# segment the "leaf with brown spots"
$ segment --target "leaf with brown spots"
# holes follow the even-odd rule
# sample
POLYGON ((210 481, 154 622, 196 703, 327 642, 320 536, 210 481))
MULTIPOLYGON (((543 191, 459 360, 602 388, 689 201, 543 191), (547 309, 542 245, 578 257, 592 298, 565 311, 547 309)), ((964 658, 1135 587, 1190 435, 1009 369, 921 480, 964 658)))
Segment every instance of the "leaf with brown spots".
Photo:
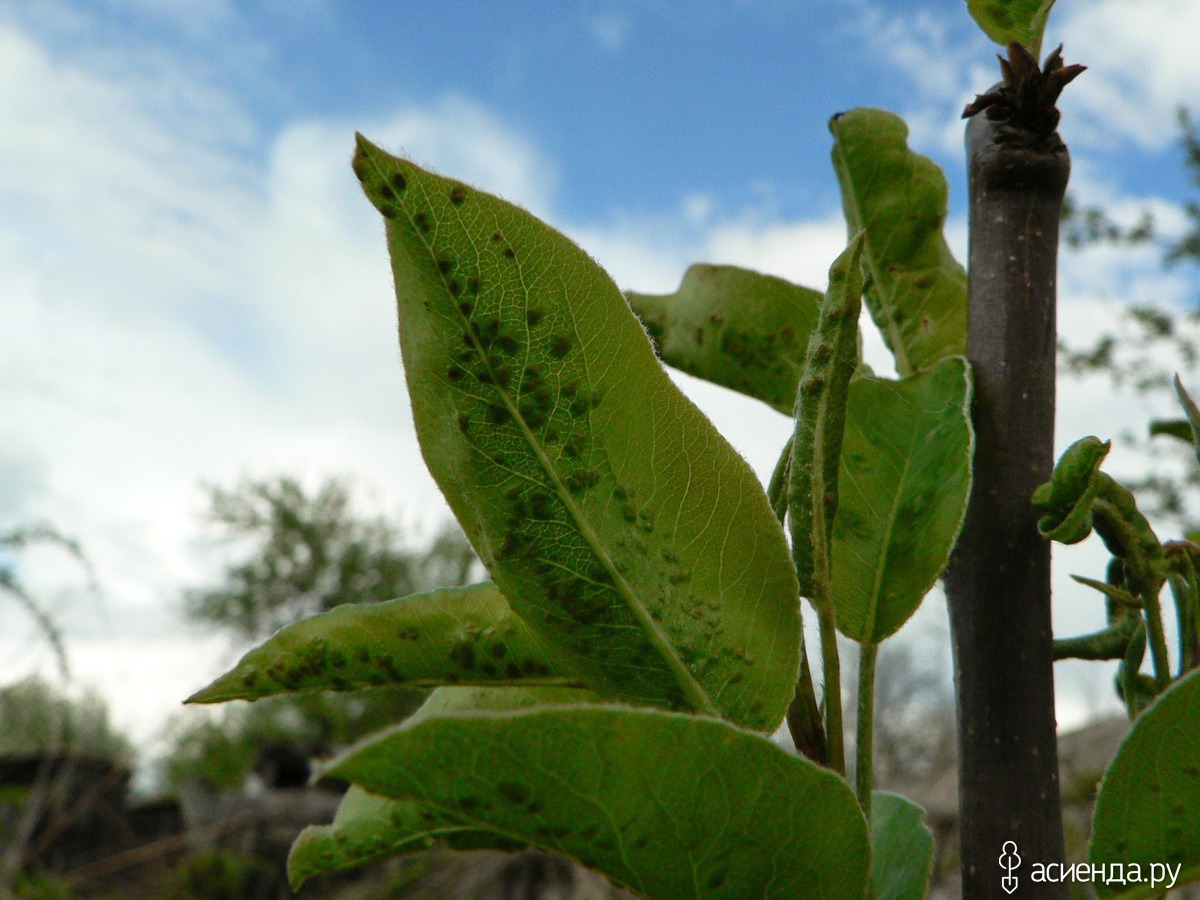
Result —
POLYGON ((829 770, 786 752, 765 737, 718 720, 657 710, 594 706, 540 707, 515 711, 426 714, 351 748, 327 773, 399 802, 407 801, 478 830, 570 856, 645 897, 730 898, 863 897, 869 875, 868 827, 846 782, 829 770))
POLYGON ((389 155, 360 137, 353 166, 368 197, 385 217, 399 312, 401 347, 417 433, 427 465, 501 592, 553 658, 582 683, 609 698, 721 716, 764 732, 778 727, 791 697, 799 665, 799 593, 783 533, 752 470, 668 377, 619 289, 583 250, 523 209, 389 155), (400 174, 407 187, 386 197, 400 174))
POLYGON ((380 603, 341 606, 284 628, 245 655, 233 669, 187 700, 191 703, 215 703, 238 699, 252 700, 277 694, 324 690, 351 690, 381 685, 504 684, 564 685, 573 682, 510 607, 495 585, 488 583, 463 588, 443 589, 380 603))

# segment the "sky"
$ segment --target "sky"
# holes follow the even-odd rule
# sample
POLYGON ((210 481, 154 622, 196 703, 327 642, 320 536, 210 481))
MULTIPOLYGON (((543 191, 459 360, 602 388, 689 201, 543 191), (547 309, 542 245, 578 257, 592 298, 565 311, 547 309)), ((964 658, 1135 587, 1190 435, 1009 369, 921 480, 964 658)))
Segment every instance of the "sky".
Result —
MULTIPOLYGON (((740 264, 821 289, 846 236, 829 159, 828 117, 853 106, 883 106, 907 119, 912 146, 946 168, 952 201, 946 235, 961 260, 966 246, 961 107, 998 78, 993 46, 972 23, 961 0, 630 0, 398 3, 331 0, 0 0, 0 441, 0 529, 46 521, 79 540, 94 565, 102 594, 92 597, 79 570, 49 547, 9 560, 64 628, 75 686, 92 686, 110 700, 115 721, 151 753, 181 699, 216 675, 244 649, 187 625, 180 614, 182 591, 212 582, 231 552, 204 522, 205 486, 290 473, 311 486, 332 475, 350 479, 363 509, 402 522, 415 542, 428 539, 449 514, 419 457, 396 343, 394 301, 380 219, 361 195, 348 165, 356 129, 384 147, 521 204, 577 240, 625 288, 668 293, 691 261, 740 264)), ((1167 234, 1182 227, 1187 190, 1174 109, 1200 91, 1193 39, 1200 31, 1200 6, 1189 0, 1059 0, 1045 42, 1090 68, 1064 96, 1062 133, 1073 153, 1072 194, 1130 223, 1147 207, 1167 234)), ((1124 301, 1187 305, 1200 286, 1186 267, 1164 272, 1153 249, 1064 254, 1060 276, 1061 326, 1080 342, 1112 322, 1124 301)), ((790 428, 787 419, 759 404, 680 375, 677 380, 765 478, 790 428)), ((1062 386, 1059 447, 1084 434, 1116 435, 1130 422, 1165 413, 1096 381, 1062 386)), ((1102 625, 1102 604, 1066 580, 1069 570, 1098 575, 1105 555, 1094 547, 1056 555, 1056 629, 1065 634, 1102 625)), ((31 621, 11 604, 0 604, 0 682, 54 666, 31 621)), ((1072 665, 1058 669, 1060 725, 1116 708, 1105 669, 1072 665)), ((926 641, 934 654, 946 615, 936 592, 900 639, 926 641)), ((868 327, 868 357, 886 370, 883 346, 868 327)), ((1118 442, 1111 468, 1137 468, 1118 442)))

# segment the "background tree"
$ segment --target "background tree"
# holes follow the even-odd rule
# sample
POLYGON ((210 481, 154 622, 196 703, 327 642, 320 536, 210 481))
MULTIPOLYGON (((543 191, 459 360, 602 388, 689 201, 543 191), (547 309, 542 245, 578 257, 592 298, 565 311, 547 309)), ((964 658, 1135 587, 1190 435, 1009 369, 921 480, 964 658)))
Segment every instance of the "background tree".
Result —
POLYGON ((69 670, 66 648, 60 631, 47 609, 27 588, 20 576, 16 562, 16 555, 30 546, 45 545, 56 547, 68 554, 82 569, 91 593, 98 596, 98 589, 91 565, 78 542, 66 536, 51 525, 42 523, 20 526, 0 533, 0 596, 7 596, 28 614, 50 646, 54 654, 61 673, 66 676, 69 670))
MULTIPOLYGON (((355 510, 349 486, 334 478, 309 491, 293 477, 280 477, 246 482, 233 489, 210 486, 208 518, 239 551, 217 584, 189 591, 185 596, 185 614, 193 621, 229 634, 238 642, 263 639, 285 625, 344 604, 382 602, 439 585, 461 585, 483 578, 483 571, 469 543, 456 525, 446 525, 426 548, 413 547, 397 526, 381 517, 365 517, 355 510)), ((164 762, 165 780, 176 787, 191 779, 217 789, 237 786, 269 754, 287 746, 307 756, 322 755, 408 715, 427 692, 405 687, 383 688, 348 695, 310 694, 275 697, 250 706, 229 708, 220 718, 182 719, 175 723, 171 750, 164 762)))
POLYGON ((329 480, 310 493, 296 479, 283 476, 272 479, 246 482, 234 489, 209 487, 209 521, 223 530, 226 538, 249 547, 242 559, 227 566, 221 584, 187 592, 185 613, 194 621, 210 625, 246 640, 262 639, 285 625, 347 603, 379 602, 404 596, 437 584, 464 584, 481 574, 472 548, 455 525, 440 531, 428 550, 422 551, 406 544, 399 529, 381 517, 363 518, 353 511, 349 487, 338 479, 329 480))
MULTIPOLYGON (((1193 386, 1200 369, 1200 296, 1185 310, 1163 304, 1128 304, 1119 315, 1117 325, 1085 346, 1059 342, 1059 366, 1063 376, 1080 378, 1094 375, 1107 378, 1114 387, 1130 389, 1158 408, 1178 409, 1172 385, 1175 374, 1193 386)), ((1149 462, 1143 474, 1126 481, 1148 513, 1173 517, 1190 537, 1200 532, 1200 470, 1191 463, 1190 432, 1174 421, 1151 422, 1148 432, 1123 434, 1123 438, 1143 452, 1149 462), (1171 435, 1185 438, 1186 444, 1160 438, 1171 435)), ((1144 210, 1132 225, 1119 223, 1108 211, 1096 206, 1080 206, 1069 198, 1064 207, 1063 232, 1065 246, 1076 251, 1100 245, 1130 248, 1151 245, 1160 251, 1163 268, 1200 267, 1200 195, 1184 200, 1185 228, 1177 237, 1163 234, 1151 211, 1144 210)), ((1185 169, 1194 188, 1200 190, 1200 128, 1191 113, 1181 107, 1178 117, 1185 169)))

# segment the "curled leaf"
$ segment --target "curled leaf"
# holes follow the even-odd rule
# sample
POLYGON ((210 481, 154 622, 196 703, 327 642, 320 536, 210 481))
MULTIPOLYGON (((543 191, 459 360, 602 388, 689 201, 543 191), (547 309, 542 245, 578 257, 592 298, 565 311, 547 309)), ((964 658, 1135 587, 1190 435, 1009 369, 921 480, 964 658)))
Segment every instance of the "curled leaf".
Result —
POLYGON ((795 427, 789 471, 788 502, 793 557, 803 596, 828 601, 831 560, 830 544, 838 502, 838 478, 850 379, 857 366, 857 339, 862 287, 861 259, 864 237, 859 233, 831 267, 829 285, 807 352, 804 374, 799 385, 795 402, 795 427))
POLYGON ((865 232, 862 262, 866 276, 864 287, 867 307, 895 358, 897 372, 904 378, 949 356, 967 354, 967 305, 965 269, 954 259, 942 232, 948 209, 948 189, 945 176, 935 162, 910 150, 907 145, 908 128, 900 118, 884 110, 861 108, 837 115, 829 124, 834 140, 832 159, 841 190, 844 214, 850 234, 865 232))
POLYGON ((1093 504, 1101 488, 1100 467, 1110 448, 1112 442, 1103 442, 1092 435, 1075 442, 1062 454, 1051 475, 1051 480, 1035 490, 1032 499, 1033 506, 1045 511, 1038 524, 1038 530, 1045 537, 1066 544, 1079 543, 1091 533, 1093 522, 1093 504))
POLYGON ((790 416, 793 410, 797 384, 803 369, 806 347, 817 317, 822 294, 776 277, 733 266, 700 264, 689 267, 677 292, 667 295, 626 294, 629 304, 642 320, 664 361, 679 370, 755 398, 790 416))

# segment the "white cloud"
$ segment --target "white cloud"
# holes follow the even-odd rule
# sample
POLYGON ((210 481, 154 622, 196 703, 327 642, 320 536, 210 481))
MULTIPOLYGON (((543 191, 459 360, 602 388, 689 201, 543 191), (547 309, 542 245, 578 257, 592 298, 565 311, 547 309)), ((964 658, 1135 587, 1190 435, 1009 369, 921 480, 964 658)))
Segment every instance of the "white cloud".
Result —
POLYGON ((1175 109, 1180 103, 1190 103, 1200 92, 1200 66, 1197 62, 1196 35, 1200 33, 1200 6, 1190 0, 1099 0, 1086 4, 1063 3, 1050 22, 1067 45, 1070 60, 1084 63, 1090 67, 1064 95, 1063 114, 1076 113, 1085 119, 1087 140, 1101 146, 1111 146, 1117 137, 1151 151, 1161 150, 1176 140, 1175 109))

